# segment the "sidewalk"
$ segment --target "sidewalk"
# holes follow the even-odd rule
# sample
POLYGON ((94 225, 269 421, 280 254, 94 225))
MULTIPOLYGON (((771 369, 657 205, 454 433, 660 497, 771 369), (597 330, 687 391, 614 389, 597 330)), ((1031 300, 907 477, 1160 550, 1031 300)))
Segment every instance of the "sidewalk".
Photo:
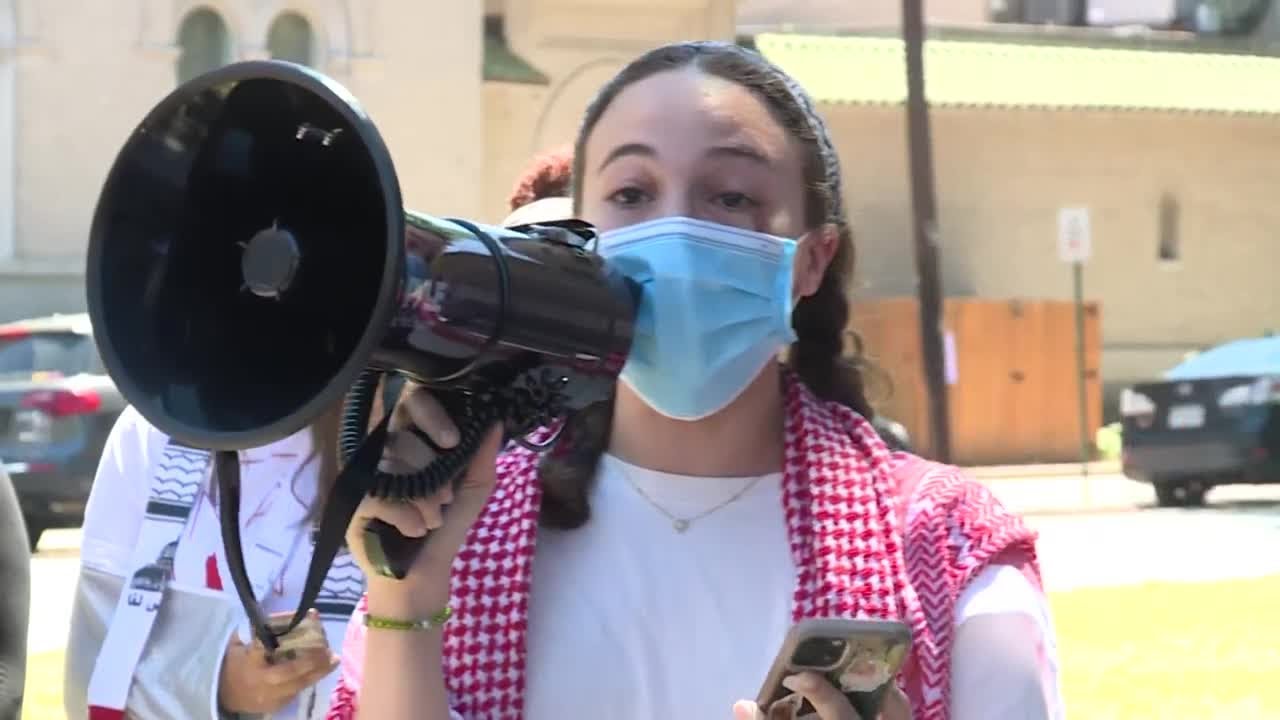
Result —
MULTIPOLYGON (((980 480, 1001 479, 1009 480, 1054 477, 1066 477, 1077 478, 1082 475, 1080 463, 1057 463, 1055 464, 1034 464, 967 467, 963 469, 973 477, 980 480)), ((1120 475, 1122 466, 1118 460, 1088 462, 1088 472, 1089 476, 1100 475, 1120 475)))

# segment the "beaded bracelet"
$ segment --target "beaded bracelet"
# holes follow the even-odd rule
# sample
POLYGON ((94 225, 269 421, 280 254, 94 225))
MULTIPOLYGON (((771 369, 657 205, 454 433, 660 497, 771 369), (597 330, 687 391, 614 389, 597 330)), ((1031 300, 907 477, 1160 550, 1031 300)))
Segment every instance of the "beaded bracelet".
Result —
POLYGON ((371 615, 366 613, 362 618, 366 628, 402 631, 424 631, 443 626, 452 616, 453 612, 451 607, 447 606, 444 609, 426 619, 418 620, 403 620, 371 615))

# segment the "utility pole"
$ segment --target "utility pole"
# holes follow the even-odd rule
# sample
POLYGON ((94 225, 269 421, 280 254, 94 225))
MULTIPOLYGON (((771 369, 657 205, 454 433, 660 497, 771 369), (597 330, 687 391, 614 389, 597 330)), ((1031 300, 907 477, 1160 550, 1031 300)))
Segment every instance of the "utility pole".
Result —
POLYGON ((939 268, 938 231, 929 115, 925 91, 923 54, 924 34, 923 0, 902 0, 902 33, 905 49, 907 81, 907 100, 906 105, 914 228, 914 246, 917 275, 921 337, 929 402, 931 444, 936 460, 949 463, 951 455, 942 309, 943 302, 939 268))

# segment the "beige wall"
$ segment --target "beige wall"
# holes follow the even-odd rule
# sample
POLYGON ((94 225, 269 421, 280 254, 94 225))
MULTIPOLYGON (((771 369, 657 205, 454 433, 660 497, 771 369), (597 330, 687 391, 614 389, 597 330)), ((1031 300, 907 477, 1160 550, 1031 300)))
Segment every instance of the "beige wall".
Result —
POLYGON ((13 255, 15 239, 16 145, 16 58, 20 42, 18 32, 16 10, 13 2, 0 0, 0 259, 13 255))
MULTIPOLYGON (((1060 206, 1085 205, 1092 210, 1094 256, 1085 269, 1085 295, 1101 302, 1104 345, 1103 375, 1109 384, 1140 378, 1167 368, 1194 345, 1280 328, 1280 293, 1278 289, 1280 206, 1273 201, 1280 184, 1280 119, 1198 115, 939 109, 932 116, 945 283, 948 294, 1003 298, 1071 298, 1071 272, 1056 256, 1056 214, 1060 206), (1159 202, 1162 193, 1171 193, 1180 203, 1181 262, 1171 265, 1157 261, 1159 202)), ((895 295, 915 292, 903 111, 898 108, 824 107, 837 135, 860 243, 860 292, 869 295, 895 295)))
POLYGON ((177 30, 186 13, 199 6, 215 9, 230 27, 233 61, 266 57, 265 39, 272 20, 286 9, 308 18, 316 36, 315 66, 347 86, 372 115, 394 156, 406 205, 469 216, 478 215, 483 205, 482 5, 469 2, 406 2, 402 0, 142 0, 83 3, 50 3, 20 0, 15 14, 12 0, 0 0, 0 319, 83 307, 83 258, 91 218, 103 179, 125 138, 146 112, 176 86, 177 30), (13 33, 6 30, 14 16, 21 24, 13 33))
MULTIPOLYGON (((745 27, 775 27, 790 24, 800 27, 844 29, 890 28, 899 26, 901 21, 901 0, 739 0, 736 19, 745 27)), ((987 0, 930 0, 925 3, 926 21, 937 24, 979 24, 988 22, 987 0)))
POLYGON ((734 31, 734 0, 616 0, 593 2, 578 0, 523 0, 507 4, 506 29, 511 49, 551 78, 547 87, 489 83, 485 89, 485 217, 497 220, 506 214, 505 203, 513 182, 535 154, 573 140, 583 113, 596 91, 627 62, 648 49, 669 42, 693 38, 732 39, 734 31))
POLYGON ((394 156, 406 205, 423 211, 496 220, 505 215, 504 202, 513 181, 534 153, 572 138, 584 107, 597 88, 629 58, 664 41, 699 37, 732 38, 734 0, 523 0, 505 3, 510 46, 552 79, 546 87, 482 82, 484 3, 389 0, 120 0, 110 3, 45 3, 34 0, 0 1, 0 319, 83 307, 82 263, 90 221, 101 184, 120 145, 147 110, 175 87, 176 31, 188 11, 203 6, 216 10, 230 27, 236 60, 266 57, 265 39, 271 22, 283 10, 299 12, 309 20, 318 40, 315 66, 347 86, 371 114, 394 156), (6 23, 16 17, 24 24, 13 32, 6 23), (6 91, 14 93, 14 103, 2 103, 6 91), (11 134, 4 112, 14 112, 11 134))

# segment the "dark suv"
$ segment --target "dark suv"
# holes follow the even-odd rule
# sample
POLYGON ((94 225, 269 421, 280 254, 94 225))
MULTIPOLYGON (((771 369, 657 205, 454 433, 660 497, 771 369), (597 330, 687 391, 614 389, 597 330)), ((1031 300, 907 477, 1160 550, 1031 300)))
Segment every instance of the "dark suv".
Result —
POLYGON ((0 461, 11 476, 21 504, 33 551, 46 528, 79 526, 99 459, 109 431, 126 404, 102 366, 93 339, 87 314, 55 316, 0 324, 0 461))
POLYGON ((1280 483, 1280 336, 1232 341, 1195 356, 1166 373, 1163 381, 1137 384, 1121 393, 1121 413, 1123 417, 1123 470, 1126 477, 1153 484, 1158 506, 1203 506, 1208 490, 1219 485, 1280 483))

